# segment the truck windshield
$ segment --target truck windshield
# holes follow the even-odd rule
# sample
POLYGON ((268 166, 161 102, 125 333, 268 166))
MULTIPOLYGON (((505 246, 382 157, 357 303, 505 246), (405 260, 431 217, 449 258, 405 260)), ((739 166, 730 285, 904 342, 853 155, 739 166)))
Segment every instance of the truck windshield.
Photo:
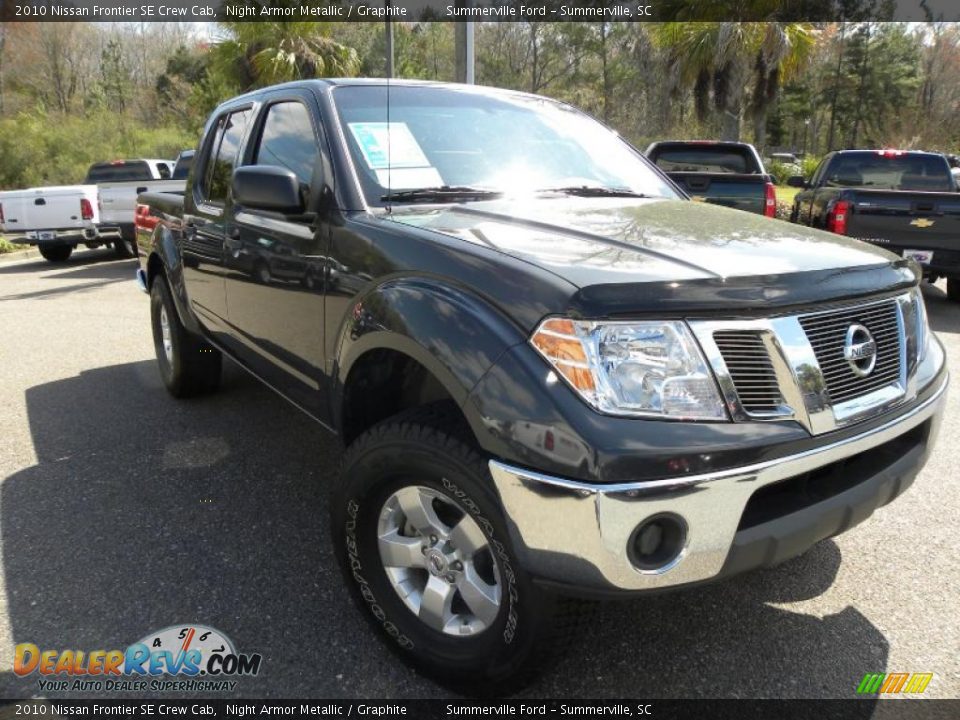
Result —
POLYGON ((677 193, 627 144, 612 131, 576 110, 546 99, 466 88, 402 85, 389 87, 389 121, 386 86, 340 86, 333 94, 335 105, 367 202, 374 206, 392 202, 415 202, 425 194, 397 191, 442 190, 435 197, 442 202, 469 202, 500 195, 536 197, 546 189, 605 189, 631 195, 677 198, 677 193))
POLYGON ((651 152, 650 157, 658 166, 667 172, 698 172, 716 174, 753 174, 762 172, 751 152, 747 148, 713 145, 683 144, 685 145, 659 145, 651 152))
POLYGON ((872 152, 841 153, 833 161, 827 171, 824 184, 836 187, 865 187, 869 189, 947 192, 956 190, 948 166, 944 158, 934 155, 914 153, 885 153, 872 152))

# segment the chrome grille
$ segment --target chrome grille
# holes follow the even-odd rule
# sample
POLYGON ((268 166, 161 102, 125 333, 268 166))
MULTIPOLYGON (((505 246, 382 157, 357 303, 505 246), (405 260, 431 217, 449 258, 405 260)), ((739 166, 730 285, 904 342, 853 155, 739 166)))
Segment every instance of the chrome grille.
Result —
POLYGON ((737 393, 742 408, 749 414, 760 415, 778 412, 783 400, 774 368, 761 334, 756 331, 715 331, 713 338, 726 366, 737 393))
POLYGON ((834 310, 800 317, 799 321, 817 358, 831 402, 835 404, 863 396, 898 381, 901 375, 901 337, 896 300, 852 308, 834 310), (867 328, 876 342, 877 352, 875 367, 867 377, 860 377, 854 373, 844 356, 847 329, 853 324, 860 324, 867 328))

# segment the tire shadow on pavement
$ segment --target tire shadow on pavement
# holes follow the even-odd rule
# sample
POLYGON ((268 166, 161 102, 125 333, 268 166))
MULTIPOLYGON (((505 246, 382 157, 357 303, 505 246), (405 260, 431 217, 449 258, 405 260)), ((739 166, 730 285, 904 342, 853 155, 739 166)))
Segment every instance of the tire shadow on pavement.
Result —
MULTIPOLYGON (((118 263, 110 262, 119 260, 112 248, 105 248, 89 249, 83 248, 75 251, 68 260, 62 263, 52 263, 40 257, 29 262, 15 261, 8 263, 0 263, 0 275, 11 275, 28 274, 47 271, 68 270, 101 265, 107 267, 118 263)), ((133 269, 133 261, 129 259, 130 265, 133 269)))
MULTIPOLYGON (((43 649, 122 649, 149 633, 174 624, 202 623, 224 631, 239 651, 263 654, 261 674, 240 680, 234 697, 437 697, 449 693, 401 664, 373 635, 350 601, 333 558, 327 527, 327 485, 336 478, 339 443, 308 418, 228 362, 221 393, 180 403, 166 396, 153 360, 99 368, 26 390, 26 405, 38 463, 5 479, 0 490, 0 538, 8 615, 13 643, 31 642, 43 649)), ((821 593, 831 584, 841 561, 838 546, 827 540, 800 559, 714 587, 606 605, 570 655, 524 694, 539 697, 852 697, 863 673, 885 671, 889 647, 882 633, 854 608, 820 619, 775 606, 821 593)), ((37 674, 22 679, 11 672, 0 675, 0 697, 11 699, 38 695, 37 674)), ((58 698, 82 693, 47 693, 58 698)))
MULTIPOLYGON (((528 692, 541 697, 570 693, 570 678, 587 678, 576 682, 587 696, 658 698, 856 698, 856 689, 866 672, 885 672, 890 646, 881 631, 853 607, 819 618, 777 606, 822 595, 832 584, 842 560, 838 544, 829 539, 816 545, 808 553, 773 569, 749 573, 712 586, 705 586, 604 605, 594 630, 587 633, 576 652, 566 659, 554 674, 528 692)), ((866 709, 874 703, 857 703, 866 709)))

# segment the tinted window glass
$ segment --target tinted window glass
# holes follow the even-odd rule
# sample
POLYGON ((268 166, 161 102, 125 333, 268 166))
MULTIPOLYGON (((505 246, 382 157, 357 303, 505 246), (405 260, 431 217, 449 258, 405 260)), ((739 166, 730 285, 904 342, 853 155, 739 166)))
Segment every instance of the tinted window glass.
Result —
POLYGON ((702 146, 703 147, 667 147, 654 150, 654 162, 666 172, 697 172, 742 174, 759 172, 751 154, 745 149, 702 146))
POLYGON ((955 188, 945 160, 941 156, 906 153, 900 154, 885 154, 877 152, 843 154, 837 156, 827 172, 825 183, 832 186, 911 191, 951 191, 955 188))
POLYGON ((817 186, 820 182, 825 168, 829 161, 829 159, 825 159, 820 162, 816 169, 812 179, 812 184, 817 186))
POLYGON ((191 151, 182 153, 177 162, 173 172, 172 179, 185 180, 189 173, 193 160, 195 154, 191 151))
POLYGON ((238 151, 251 110, 244 110, 231 114, 221 121, 222 125, 215 143, 215 151, 208 169, 205 198, 213 202, 221 204, 225 202, 232 180, 232 174, 237 162, 238 151))
POLYGON ((92 184, 129 181, 150 180, 152 177, 148 163, 141 161, 117 161, 119 162, 104 163, 93 165, 88 172, 83 184, 92 184))
POLYGON ((310 184, 316 164, 319 158, 319 152, 307 108, 299 102, 282 102, 269 107, 261 135, 260 143, 253 164, 281 166, 293 171, 304 186, 310 184))
POLYGON ((165 163, 158 163, 157 168, 159 177, 164 180, 169 179, 171 174, 169 165, 165 163))

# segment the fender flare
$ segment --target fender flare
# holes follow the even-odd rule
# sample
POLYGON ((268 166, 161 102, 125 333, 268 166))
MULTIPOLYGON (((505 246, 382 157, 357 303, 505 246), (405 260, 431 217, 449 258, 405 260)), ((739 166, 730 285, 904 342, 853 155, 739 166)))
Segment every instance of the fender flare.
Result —
POLYGON ((189 307, 183 273, 182 257, 174 234, 169 227, 163 224, 158 224, 154 230, 150 240, 150 248, 146 266, 148 292, 151 288, 157 272, 151 272, 155 257, 159 262, 168 284, 181 323, 191 332, 200 335, 202 331, 189 307))
POLYGON ((346 383, 358 360, 374 350, 392 350, 408 356, 429 371, 462 409, 475 432, 483 428, 467 400, 470 392, 507 349, 526 340, 525 333, 489 301, 472 291, 433 278, 406 277, 389 279, 355 298, 350 312, 345 316, 337 333, 335 366, 332 374, 331 413, 336 429, 342 429, 346 383))

